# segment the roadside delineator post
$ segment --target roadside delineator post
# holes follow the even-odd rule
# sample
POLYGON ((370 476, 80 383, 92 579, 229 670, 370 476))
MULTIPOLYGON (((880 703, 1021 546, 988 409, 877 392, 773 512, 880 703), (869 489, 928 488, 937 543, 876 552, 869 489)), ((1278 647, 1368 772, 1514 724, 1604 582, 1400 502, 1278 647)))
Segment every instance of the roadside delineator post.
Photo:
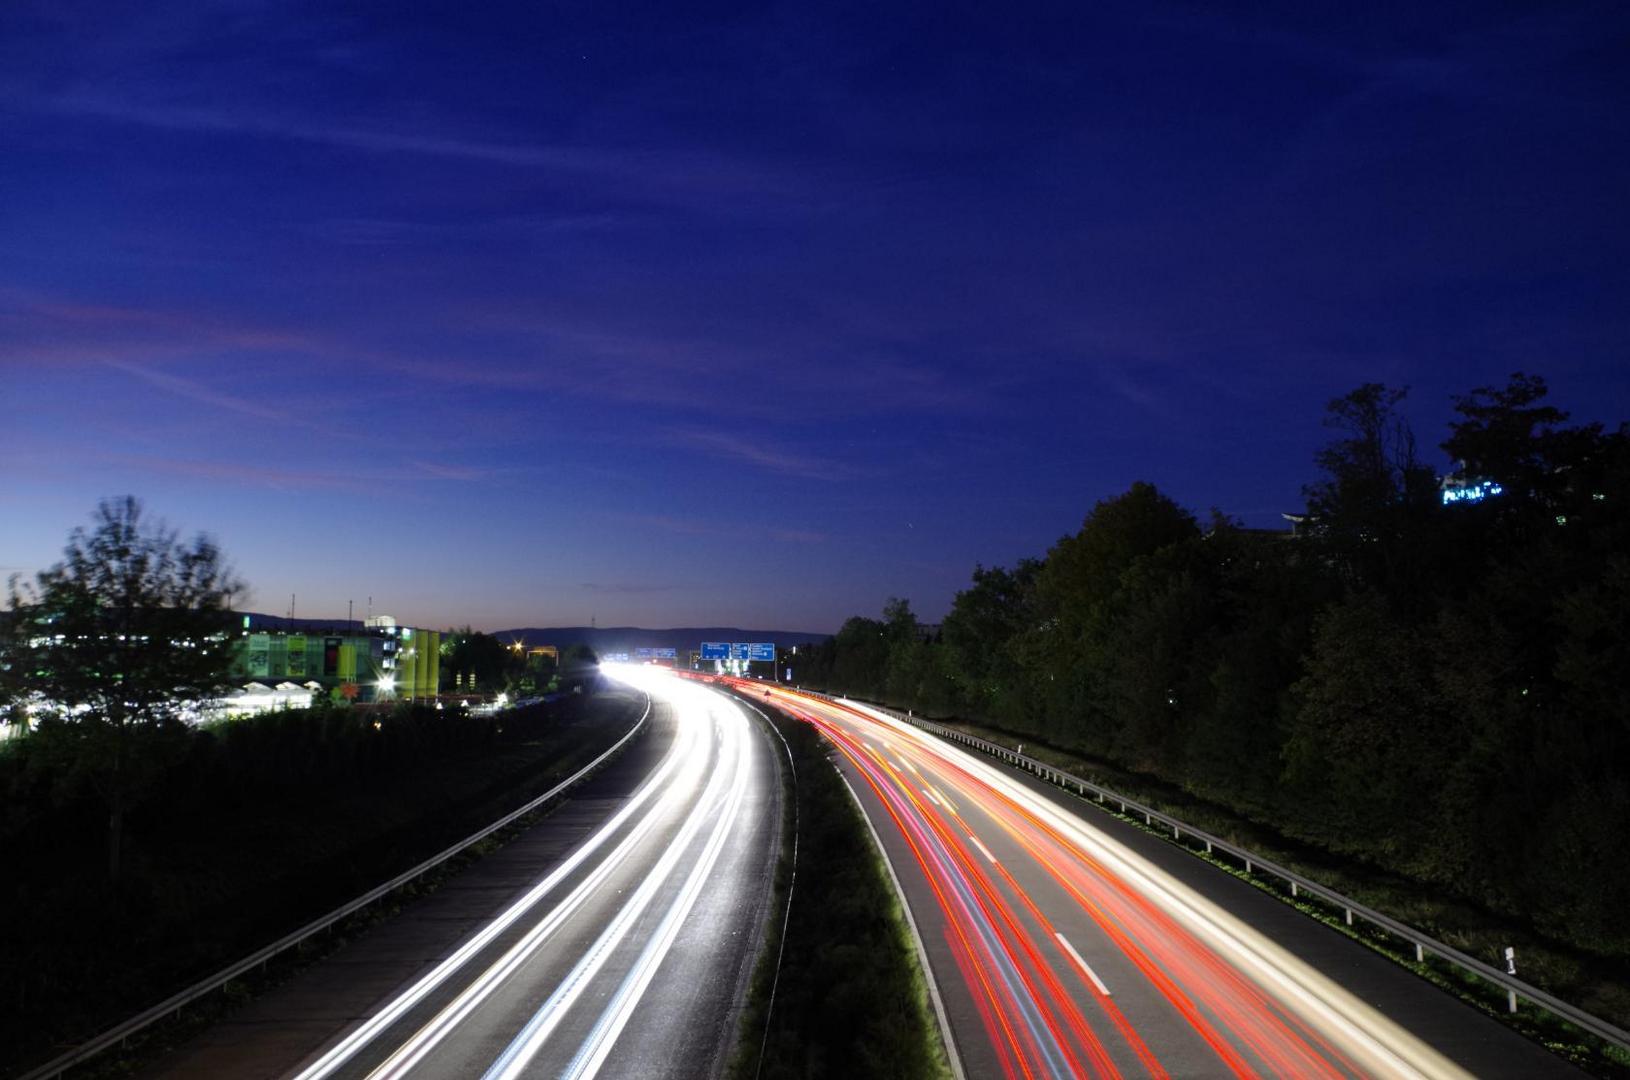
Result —
MULTIPOLYGON (((1508 975, 1516 976, 1514 947, 1507 946, 1504 951, 1508 975)), ((1508 987, 1508 1011, 1513 1014, 1517 1012, 1517 997, 1515 989, 1508 987)))

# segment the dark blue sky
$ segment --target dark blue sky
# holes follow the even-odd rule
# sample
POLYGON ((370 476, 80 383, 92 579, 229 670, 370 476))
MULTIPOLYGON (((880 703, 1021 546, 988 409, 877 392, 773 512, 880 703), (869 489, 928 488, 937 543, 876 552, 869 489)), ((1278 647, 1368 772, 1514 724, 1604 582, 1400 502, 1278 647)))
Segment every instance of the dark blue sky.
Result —
POLYGON ((422 625, 735 624, 824 630, 899 593, 936 619, 974 567, 1041 553, 1099 500, 1147 478, 1199 513, 1214 505, 1258 526, 1299 505, 1327 400, 1369 380, 1412 386, 1408 412, 1436 462, 1451 395, 1531 369, 1580 420, 1630 418, 1630 15, 1623 4, 1252 5, 1248 16, 1201 4, 738 5, 225 3, 145 6, 9 1, 0 10, 0 559, 6 573, 45 566, 101 496, 133 491, 176 526, 214 532, 268 610, 343 616, 347 598, 422 625))

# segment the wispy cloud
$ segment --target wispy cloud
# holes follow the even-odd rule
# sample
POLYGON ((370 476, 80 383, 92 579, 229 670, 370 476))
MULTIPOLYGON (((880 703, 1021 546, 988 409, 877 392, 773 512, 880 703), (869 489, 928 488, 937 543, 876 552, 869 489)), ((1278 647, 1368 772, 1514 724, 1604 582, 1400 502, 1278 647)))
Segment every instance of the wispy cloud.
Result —
POLYGON ((428 221, 388 218, 342 218, 325 220, 306 227, 308 232, 345 245, 363 247, 393 247, 426 242, 463 242, 472 237, 495 237, 541 239, 581 233, 602 233, 641 220, 638 215, 623 213, 569 213, 508 216, 453 222, 428 221))
POLYGON ((789 543, 806 544, 816 544, 825 542, 828 538, 828 534, 819 531, 800 529, 771 529, 769 535, 773 539, 789 543))
POLYGON ((853 475, 853 470, 843 464, 814 456, 780 450, 763 442, 741 438, 721 432, 687 429, 673 432, 672 439, 676 444, 693 448, 716 458, 741 462, 773 473, 829 481, 837 481, 853 475))
POLYGON ((743 535, 742 530, 723 526, 719 523, 659 514, 613 514, 609 516, 631 525, 689 536, 716 536, 743 535))
POLYGON ((267 137, 374 153, 438 157, 598 180, 611 193, 644 201, 711 211, 761 209, 780 212, 819 201, 822 191, 804 176, 756 162, 698 149, 605 150, 587 146, 546 145, 533 142, 453 137, 420 130, 406 131, 375 123, 328 123, 251 108, 211 108, 126 101, 107 94, 79 93, 36 102, 37 107, 61 115, 79 116, 174 131, 267 137))
POLYGON ((419 460, 415 460, 409 463, 412 468, 429 477, 436 479, 459 481, 477 481, 490 477, 490 472, 484 469, 419 460))
POLYGON ((255 324, 218 314, 91 303, 27 291, 0 289, 0 362, 14 365, 84 363, 141 358, 149 360, 223 351, 268 351, 313 352, 321 345, 304 333, 255 324))
POLYGON ((110 458, 116 462, 153 472, 222 482, 236 486, 255 487, 281 491, 336 490, 366 490, 373 483, 353 473, 342 473, 319 470, 271 467, 224 461, 173 458, 145 455, 138 456, 118 455, 110 458))
POLYGON ((585 591, 596 594, 631 595, 643 595, 675 591, 679 586, 670 584, 613 583, 584 582, 578 587, 585 591))
POLYGON ((588 151, 391 132, 360 127, 303 122, 248 110, 233 110, 166 105, 146 105, 105 97, 81 94, 58 98, 48 103, 50 111, 68 115, 86 116, 168 130, 259 135, 373 151, 433 155, 504 164, 588 171, 601 171, 611 163, 604 156, 588 151))
POLYGON ((486 478, 484 471, 424 462, 413 462, 408 467, 334 470, 307 468, 271 467, 240 462, 169 457, 157 455, 98 455, 99 459, 151 472, 221 482, 235 486, 261 488, 280 491, 342 491, 375 492, 398 484, 408 491, 405 481, 431 479, 452 482, 476 482, 486 478))
POLYGON ((296 423, 302 426, 308 426, 304 420, 298 420, 286 412, 236 396, 216 391, 195 380, 155 370, 138 364, 108 359, 105 365, 139 379, 168 392, 218 408, 282 424, 296 423))
POLYGON ((607 515, 622 523, 636 527, 659 530, 680 535, 749 540, 769 540, 783 543, 804 544, 822 543, 831 538, 828 533, 794 527, 764 526, 720 521, 695 519, 659 514, 618 514, 607 515))

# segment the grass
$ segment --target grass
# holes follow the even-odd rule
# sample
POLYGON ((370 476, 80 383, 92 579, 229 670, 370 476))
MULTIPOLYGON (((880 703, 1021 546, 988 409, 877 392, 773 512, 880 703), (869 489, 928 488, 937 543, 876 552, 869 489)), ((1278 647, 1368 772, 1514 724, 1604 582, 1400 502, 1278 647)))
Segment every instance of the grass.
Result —
MULTIPOLYGON (((790 793, 796 808, 798 877, 788 872, 785 885, 793 888, 783 933, 769 934, 751 985, 741 1040, 729 1070, 733 1080, 829 1077, 941 1080, 950 1075, 913 939, 881 854, 830 755, 831 749, 812 727, 754 700, 786 743, 796 781, 790 793)), ((778 868, 778 901, 786 896, 778 868)), ((779 919, 783 908, 777 902, 772 918, 779 919)))

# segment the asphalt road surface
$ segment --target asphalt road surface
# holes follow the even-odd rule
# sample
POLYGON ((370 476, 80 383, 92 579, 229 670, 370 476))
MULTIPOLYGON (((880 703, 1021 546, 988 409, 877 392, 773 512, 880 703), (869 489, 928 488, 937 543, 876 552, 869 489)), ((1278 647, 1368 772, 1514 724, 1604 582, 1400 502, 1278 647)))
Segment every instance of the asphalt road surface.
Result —
POLYGON ((651 729, 618 762, 574 792, 568 805, 386 925, 345 947, 159 1064, 153 1073, 168 1077, 520 1077, 702 1077, 720 1074, 733 1047, 746 987, 766 926, 779 834, 780 788, 771 735, 726 695, 637 667, 618 675, 652 695, 651 729))
POLYGON ((967 1077, 1136 1076, 1207 1077, 1540 1077, 1581 1075, 1560 1059, 1401 968, 1247 884, 1053 787, 872 710, 747 683, 743 687, 818 725, 838 750, 836 759, 890 857, 923 942, 937 996, 963 1070, 967 1077))

